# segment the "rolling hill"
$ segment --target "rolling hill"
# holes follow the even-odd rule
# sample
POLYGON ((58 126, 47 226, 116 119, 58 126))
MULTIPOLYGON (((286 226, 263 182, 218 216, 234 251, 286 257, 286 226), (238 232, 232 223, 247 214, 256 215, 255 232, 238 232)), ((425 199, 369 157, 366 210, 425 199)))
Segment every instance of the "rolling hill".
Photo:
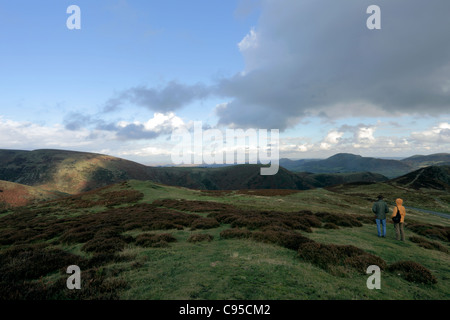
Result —
POLYGON ((7 181, 0 181, 0 208, 6 208, 10 207, 23 206, 31 204, 35 202, 49 200, 58 198, 63 195, 58 193, 44 190, 37 187, 33 187, 19 184, 7 181))
POLYGON ((318 174, 310 173, 295 173, 281 167, 275 176, 260 176, 260 165, 240 165, 212 168, 190 167, 151 167, 130 161, 106 155, 60 150, 40 150, 30 151, 8 150, 0 150, 0 179, 24 185, 37 187, 43 190, 74 194, 113 184, 121 181, 133 179, 140 180, 148 180, 171 186, 178 186, 196 189, 219 190, 248 189, 291 189, 304 190, 348 182, 362 181, 369 182, 384 181, 388 179, 380 174, 366 172, 362 173, 331 174, 325 173, 318 174))
POLYGON ((312 160, 308 161, 300 160, 289 162, 283 160, 281 163, 286 163, 286 169, 301 172, 324 173, 337 173, 360 172, 366 171, 381 174, 387 177, 391 178, 399 176, 409 172, 415 169, 410 164, 395 160, 390 160, 368 157, 364 157, 357 155, 345 153, 340 153, 323 160, 312 160))
POLYGON ((450 165, 450 154, 448 153, 437 153, 439 154, 425 155, 417 155, 403 159, 400 161, 407 164, 413 167, 418 169, 422 167, 430 166, 435 165, 450 165))
POLYGON ((9 150, 0 150, 0 180, 4 180, 30 186, 35 186, 48 191, 56 191, 73 194, 101 187, 115 183, 119 181, 130 179, 151 179, 150 173, 146 166, 130 161, 110 156, 91 153, 60 150, 39 150, 31 151, 9 150))
MULTIPOLYGON (((378 238, 371 209, 372 201, 357 196, 361 188, 354 185, 354 194, 344 194, 323 189, 261 195, 236 191, 216 193, 162 185, 147 181, 130 180, 122 183, 53 201, 8 210, 0 213, 0 288, 0 300, 154 300, 159 304, 163 300, 206 300, 379 300, 447 300, 449 295, 449 219, 408 210, 405 242, 396 241, 394 227, 387 228, 387 238, 378 238), (375 264, 382 269, 382 287, 378 290, 369 290, 367 268, 375 264), (81 289, 67 290, 68 265, 77 265, 81 271, 81 289)), ((417 198, 423 191, 411 190, 410 197, 417 198)), ((363 186, 373 188, 377 183, 363 186)))
POLYGON ((417 190, 422 189, 431 189, 445 191, 450 191, 450 166, 430 166, 412 172, 400 177, 390 180, 389 183, 394 185, 417 190))
POLYGON ((450 165, 450 153, 442 153, 427 155, 417 155, 403 159, 396 160, 390 159, 382 159, 370 157, 364 157, 357 155, 345 153, 340 153, 326 159, 299 159, 301 160, 280 159, 280 165, 291 171, 296 172, 329 173, 361 172, 366 171, 382 174, 390 178, 395 178, 421 168, 433 165, 450 165))

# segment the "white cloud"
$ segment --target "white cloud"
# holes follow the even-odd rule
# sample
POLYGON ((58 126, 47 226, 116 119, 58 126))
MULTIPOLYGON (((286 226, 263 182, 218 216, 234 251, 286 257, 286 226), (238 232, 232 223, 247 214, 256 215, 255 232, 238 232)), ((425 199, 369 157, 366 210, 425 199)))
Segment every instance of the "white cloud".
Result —
POLYGON ((411 132, 411 136, 416 142, 421 143, 450 143, 450 123, 446 122, 443 122, 427 130, 419 132, 411 132))
POLYGON ((91 131, 84 129, 79 130, 75 132, 67 129, 62 125, 46 126, 36 124, 29 122, 19 122, 7 119, 0 118, 0 143, 3 148, 14 148, 25 149, 48 148, 83 147, 89 145, 91 142, 89 138, 92 133, 91 131))
POLYGON ((335 130, 331 130, 320 144, 320 149, 324 150, 328 150, 332 148, 332 146, 338 144, 344 134, 344 132, 340 132, 335 130))
POLYGON ((239 50, 242 52, 247 51, 245 50, 253 49, 258 47, 258 38, 257 34, 254 29, 255 28, 251 28, 250 32, 238 43, 239 50))
POLYGON ((176 128, 181 127, 186 125, 183 120, 172 112, 170 112, 165 114, 161 113, 154 113, 154 117, 149 119, 145 122, 136 121, 132 122, 121 121, 118 123, 118 127, 125 128, 130 125, 141 126, 144 131, 148 131, 160 133, 161 132, 168 132, 176 128))
POLYGON ((356 142, 354 145, 355 148, 368 148, 375 144, 376 140, 373 135, 375 130, 373 127, 360 127, 356 133, 355 134, 355 138, 356 142))

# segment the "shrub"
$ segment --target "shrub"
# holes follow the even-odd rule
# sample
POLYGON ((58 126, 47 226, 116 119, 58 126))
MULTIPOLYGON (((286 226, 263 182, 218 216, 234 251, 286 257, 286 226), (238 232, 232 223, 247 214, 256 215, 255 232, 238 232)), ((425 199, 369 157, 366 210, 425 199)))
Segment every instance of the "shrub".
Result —
POLYGON ((119 237, 112 237, 108 238, 102 237, 95 237, 87 242, 83 245, 82 250, 87 252, 106 253, 111 253, 115 252, 120 251, 125 247, 126 243, 124 240, 119 237))
POLYGON ((322 244, 314 242, 308 242, 300 245, 298 252, 298 256, 303 260, 308 261, 325 270, 330 271, 337 266, 342 266, 356 269, 360 272, 365 273, 369 265, 376 265, 383 269, 387 266, 384 260, 374 255, 368 253, 361 249, 351 245, 344 245, 322 244))
POLYGON ((252 232, 246 229, 232 228, 233 229, 228 229, 223 231, 220 233, 220 237, 226 239, 234 238, 243 239, 250 238, 252 234, 252 232))
POLYGON ((325 223, 323 227, 326 229, 339 229, 339 226, 335 225, 337 224, 331 223, 325 223))
POLYGON ((207 229, 216 228, 220 226, 219 222, 216 219, 212 218, 198 218, 191 223, 191 229, 207 229))
POLYGON ((421 237, 416 236, 412 236, 408 239, 410 240, 415 243, 416 243, 421 247, 432 250, 437 250, 445 253, 449 253, 449 251, 446 247, 439 243, 435 241, 431 241, 421 237))
POLYGON ((213 240, 215 238, 211 235, 207 234, 193 234, 186 240, 189 242, 194 243, 203 241, 207 241, 209 242, 213 240))
POLYGON ((245 189, 243 190, 238 190, 237 193, 240 194, 250 195, 267 196, 267 197, 274 196, 285 196, 298 193, 302 191, 298 190, 286 189, 245 189))
POLYGON ((293 231, 280 228, 267 228, 262 231, 255 231, 252 235, 252 239, 263 242, 276 244, 293 250, 297 250, 301 244, 313 241, 293 231))
POLYGON ((19 246, 7 250, 0 255, 0 281, 20 281, 28 279, 36 279, 47 274, 61 269, 70 265, 75 264, 80 266, 85 265, 86 261, 81 257, 57 248, 46 248, 44 243, 43 245, 19 246))
POLYGON ((339 226, 348 227, 361 227, 362 223, 358 220, 356 216, 347 214, 340 214, 324 212, 319 212, 321 213, 316 213, 316 216, 323 222, 328 223, 332 223, 339 226))
POLYGON ((394 272, 400 275, 406 280, 410 282, 429 284, 433 284, 437 283, 437 280, 431 273, 428 269, 418 263, 411 261, 400 261, 393 264, 388 267, 388 271, 394 272))
POLYGON ((176 240, 172 235, 167 233, 161 234, 155 234, 145 233, 138 236, 137 236, 135 241, 137 246, 138 245, 144 247, 164 247, 168 246, 168 243, 173 242, 177 241, 176 240))
POLYGON ((450 242, 450 227, 445 227, 436 225, 428 224, 424 224, 414 223, 409 225, 407 225, 407 228, 418 234, 434 240, 440 240, 448 242, 450 242))

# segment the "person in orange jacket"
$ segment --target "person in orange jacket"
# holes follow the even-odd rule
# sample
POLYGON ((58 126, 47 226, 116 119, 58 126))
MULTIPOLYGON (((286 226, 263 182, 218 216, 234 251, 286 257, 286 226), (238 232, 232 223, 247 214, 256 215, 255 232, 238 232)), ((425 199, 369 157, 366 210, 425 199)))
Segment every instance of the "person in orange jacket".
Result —
POLYGON ((403 241, 405 240, 404 231, 404 220, 406 213, 405 207, 401 204, 403 204, 403 200, 399 198, 397 199, 396 200, 396 206, 393 210, 392 218, 394 218, 397 214, 397 212, 399 212, 401 217, 400 222, 396 223, 394 221, 394 226, 396 233, 396 239, 399 240, 403 241))

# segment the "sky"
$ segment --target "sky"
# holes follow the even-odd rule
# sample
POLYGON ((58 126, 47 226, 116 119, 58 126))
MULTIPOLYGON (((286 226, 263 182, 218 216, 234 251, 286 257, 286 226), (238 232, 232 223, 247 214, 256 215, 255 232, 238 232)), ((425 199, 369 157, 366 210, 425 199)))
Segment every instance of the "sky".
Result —
POLYGON ((446 0, 369 0, 116 0, 42 0, 38 1, 0 0, 0 148, 25 150, 46 149, 63 149, 107 154, 150 165, 170 164, 174 143, 170 137, 178 127, 192 129, 195 122, 201 122, 205 129, 255 129, 280 130, 280 158, 324 158, 343 152, 375 157, 406 157, 418 154, 450 152, 450 2, 446 0), (66 9, 73 4, 80 8, 80 29, 69 29, 66 22, 73 16, 66 9), (367 22, 374 13, 366 10, 371 4, 380 7, 380 29, 368 29, 367 22))

